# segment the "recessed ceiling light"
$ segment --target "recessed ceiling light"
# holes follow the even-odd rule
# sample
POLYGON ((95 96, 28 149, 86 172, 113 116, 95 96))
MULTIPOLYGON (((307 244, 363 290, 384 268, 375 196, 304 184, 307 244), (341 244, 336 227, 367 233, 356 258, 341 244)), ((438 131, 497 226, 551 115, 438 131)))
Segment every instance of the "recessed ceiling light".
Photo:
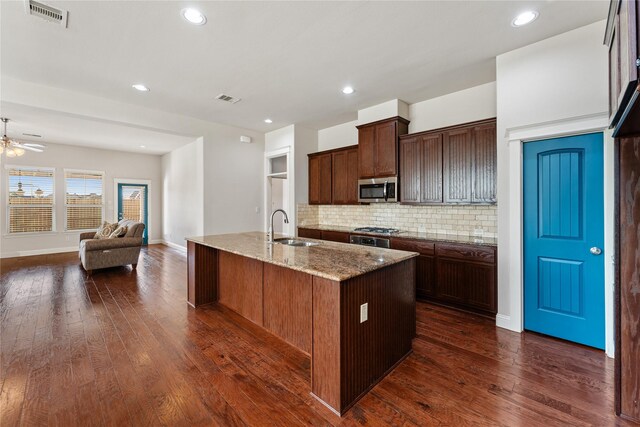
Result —
POLYGON ((144 149, 147 147, 144 145, 140 145, 140 148, 144 149))
POLYGON ((140 91, 146 92, 150 91, 150 89, 144 85, 142 84, 133 84, 132 87, 137 90, 140 91))
POLYGON ((538 16, 538 12, 534 11, 525 11, 517 16, 512 22, 512 26, 517 27, 523 26, 528 24, 534 21, 538 16))
POLYGON ((270 124, 274 122, 270 119, 268 118, 263 121, 268 124, 270 124))
POLYGON ((351 94, 355 92, 355 91, 352 86, 347 86, 343 88, 342 91, 343 94, 351 94))
POLYGON ((184 18, 189 22, 195 25, 203 25, 207 22, 206 17, 202 12, 192 8, 185 8, 187 9, 182 9, 181 13, 184 18))

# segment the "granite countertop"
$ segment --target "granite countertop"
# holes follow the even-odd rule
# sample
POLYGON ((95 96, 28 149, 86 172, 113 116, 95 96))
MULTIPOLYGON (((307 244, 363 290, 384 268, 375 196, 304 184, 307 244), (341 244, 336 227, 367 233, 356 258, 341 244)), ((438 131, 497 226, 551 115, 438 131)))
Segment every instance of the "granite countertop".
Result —
POLYGON ((337 231, 360 235, 369 235, 383 237, 387 238, 392 237, 396 238, 419 239, 439 242, 460 243, 487 246, 497 246, 497 238, 493 237, 478 237, 465 234, 414 232, 402 231, 391 235, 358 231, 354 231, 354 227, 339 226, 319 224, 304 224, 297 227, 302 228, 331 231, 337 231))
MULTIPOLYGON (((419 253, 332 242, 305 238, 297 238, 296 240, 318 242, 318 245, 306 247, 296 247, 275 243, 269 243, 266 232, 246 232, 241 233, 192 237, 185 239, 192 242, 239 255, 288 268, 335 281, 342 281, 418 256, 419 253)), ((288 236, 276 235, 276 238, 288 236)))

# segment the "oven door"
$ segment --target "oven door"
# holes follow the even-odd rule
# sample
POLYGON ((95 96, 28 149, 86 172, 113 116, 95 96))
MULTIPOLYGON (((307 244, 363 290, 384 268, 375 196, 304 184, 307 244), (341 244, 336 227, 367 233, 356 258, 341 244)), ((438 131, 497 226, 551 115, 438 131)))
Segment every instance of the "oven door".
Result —
POLYGON ((389 177, 387 178, 383 178, 363 179, 358 181, 358 201, 362 203, 374 203, 397 202, 397 177, 389 177))

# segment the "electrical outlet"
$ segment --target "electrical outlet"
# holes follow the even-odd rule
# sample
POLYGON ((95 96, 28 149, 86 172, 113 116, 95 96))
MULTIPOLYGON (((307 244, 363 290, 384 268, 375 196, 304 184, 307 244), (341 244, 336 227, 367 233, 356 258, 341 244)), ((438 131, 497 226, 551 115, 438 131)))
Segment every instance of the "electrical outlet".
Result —
POLYGON ((368 303, 365 303, 360 306, 360 323, 362 323, 368 320, 368 303))

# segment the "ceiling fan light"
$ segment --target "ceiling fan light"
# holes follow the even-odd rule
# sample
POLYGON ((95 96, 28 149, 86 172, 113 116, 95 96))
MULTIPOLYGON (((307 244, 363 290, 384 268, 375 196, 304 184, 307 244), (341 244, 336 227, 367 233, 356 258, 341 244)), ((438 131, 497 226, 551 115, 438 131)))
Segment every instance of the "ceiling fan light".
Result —
POLYGON ((1 155, 4 151, 4 148, 1 144, 0 146, 0 153, 1 155))
POLYGON ((7 157, 12 158, 16 157, 17 155, 17 154, 14 149, 15 148, 10 147, 8 149, 7 147, 6 153, 5 153, 7 157))
POLYGON ((14 150, 14 151, 16 154, 16 156, 21 156, 25 154, 25 150, 24 149, 19 147, 15 147, 14 150))

